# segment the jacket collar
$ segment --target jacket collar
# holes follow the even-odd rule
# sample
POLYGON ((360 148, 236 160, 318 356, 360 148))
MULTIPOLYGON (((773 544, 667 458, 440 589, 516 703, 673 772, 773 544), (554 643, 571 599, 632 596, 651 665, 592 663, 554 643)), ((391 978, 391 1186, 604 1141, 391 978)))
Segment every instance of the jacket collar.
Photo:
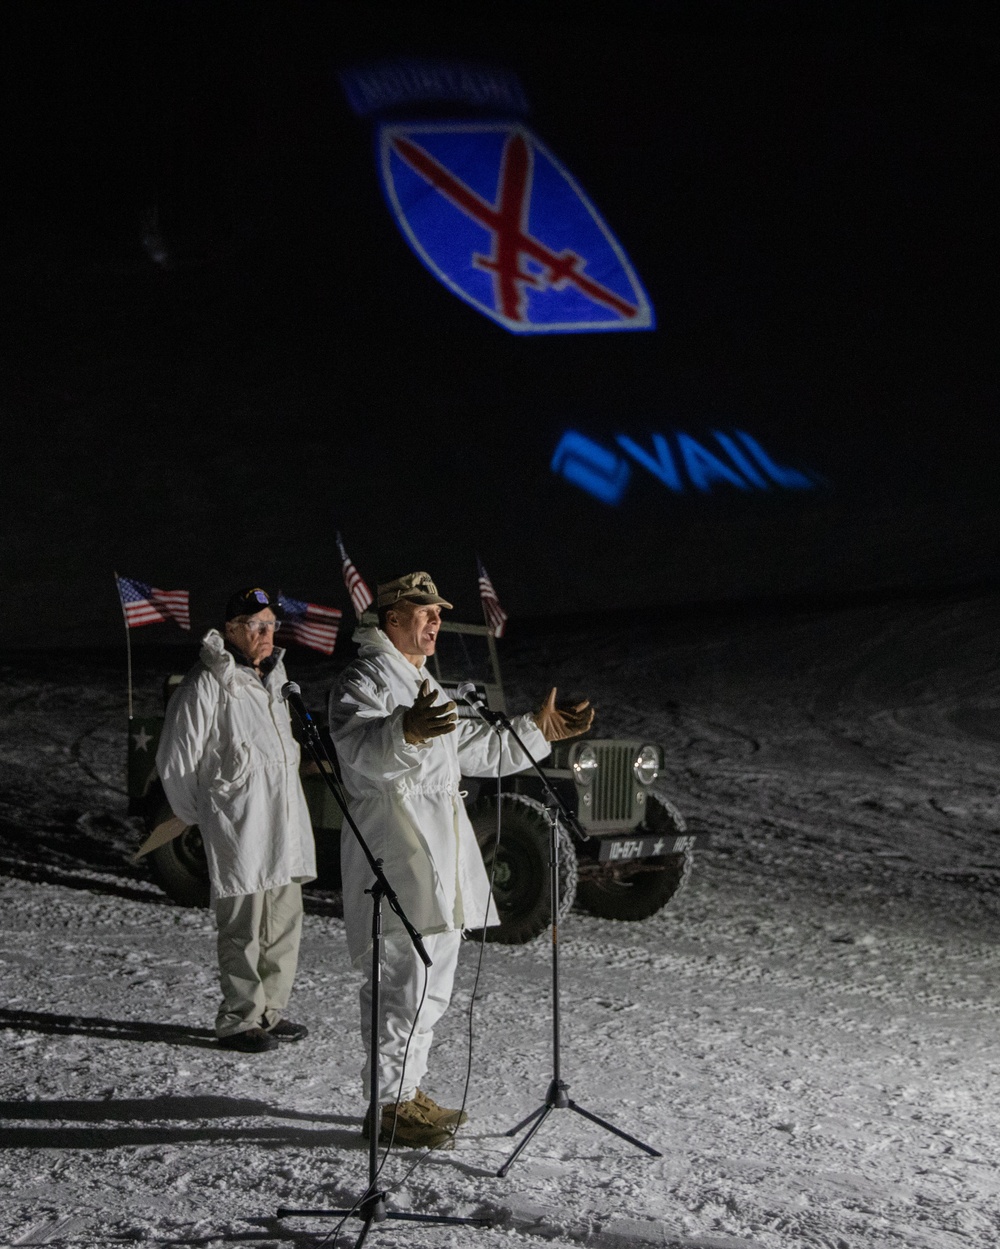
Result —
MULTIPOLYGON (((203 665, 209 669, 227 692, 236 693, 249 682, 256 682, 258 678, 253 668, 242 654, 234 648, 230 648, 218 630, 212 629, 203 637, 200 658, 203 665)), ((283 648, 276 648, 262 667, 265 677, 281 664, 285 653, 283 648)))
MULTIPOLYGON (((255 667, 240 649, 224 638, 224 648, 233 658, 238 667, 246 667, 252 671, 256 671, 255 667)), ((276 666, 282 653, 281 648, 277 648, 259 664, 259 670, 264 679, 276 666)))
POLYGON ((377 654, 386 654, 401 666, 403 670, 421 678, 429 673, 425 663, 418 667, 412 664, 395 646, 386 634, 376 626, 365 626, 354 630, 353 639, 360 647, 360 657, 364 658, 377 654))

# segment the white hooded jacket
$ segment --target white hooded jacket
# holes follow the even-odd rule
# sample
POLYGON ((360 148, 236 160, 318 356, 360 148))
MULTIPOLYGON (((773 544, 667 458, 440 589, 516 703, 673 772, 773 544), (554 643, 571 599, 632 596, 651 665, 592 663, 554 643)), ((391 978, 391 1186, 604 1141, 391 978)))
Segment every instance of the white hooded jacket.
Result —
POLYGON ((300 751, 291 731, 289 709, 279 694, 286 677, 280 648, 265 685, 250 666, 238 665, 216 629, 204 636, 200 659, 169 700, 157 755, 157 766, 171 810, 186 824, 200 827, 206 851, 213 898, 242 895, 316 878, 315 847, 308 809, 298 774, 300 751))
MULTIPOLYGON (((372 627, 354 633, 361 650, 358 659, 344 672, 330 695, 330 726, 353 816, 375 857, 383 860, 385 875, 413 926, 423 935, 499 924, 479 846, 460 794, 460 776, 492 776, 522 771, 531 761, 508 731, 501 736, 483 722, 460 718, 455 731, 414 746, 405 741, 402 720, 426 678, 441 702, 448 700, 426 668, 412 665, 381 630, 372 627)), ((351 830, 345 825, 340 836, 346 930, 351 959, 357 963, 371 947, 371 898, 363 892, 374 882, 371 869, 351 830)), ((530 715, 512 721, 518 734, 536 761, 546 757, 551 749, 530 715)), ((387 906, 382 906, 385 931, 400 930, 399 919, 387 906)))

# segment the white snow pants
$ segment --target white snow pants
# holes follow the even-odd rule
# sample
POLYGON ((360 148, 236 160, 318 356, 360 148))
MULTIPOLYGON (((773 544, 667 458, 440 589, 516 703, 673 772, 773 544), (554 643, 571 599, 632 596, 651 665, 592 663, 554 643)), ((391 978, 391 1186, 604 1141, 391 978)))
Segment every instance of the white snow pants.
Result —
MULTIPOLYGON (((455 931, 423 936, 424 946, 433 963, 429 970, 425 968, 405 931, 389 933, 384 938, 380 987, 381 1023, 379 1042, 379 1102, 410 1100, 426 1073, 434 1028, 450 1002, 462 933, 455 931), (425 969, 427 976, 427 993, 421 1008, 420 1003, 424 988, 425 969)), ((362 1073, 366 1099, 368 1094, 372 987, 369 957, 366 979, 360 990, 361 1030, 367 1056, 362 1073)))
POLYGON ((220 980, 223 997, 216 1020, 216 1035, 226 1036, 255 1027, 269 1028, 281 1019, 289 998, 296 972, 303 913, 301 884, 291 884, 256 893, 216 899, 214 908, 218 932, 217 940, 220 980))

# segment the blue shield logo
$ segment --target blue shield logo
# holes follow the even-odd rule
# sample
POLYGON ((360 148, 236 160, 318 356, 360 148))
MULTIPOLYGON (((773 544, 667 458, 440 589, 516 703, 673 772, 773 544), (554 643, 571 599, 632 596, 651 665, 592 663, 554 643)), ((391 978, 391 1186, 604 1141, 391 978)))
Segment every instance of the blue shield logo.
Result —
POLYGON ((587 331, 642 330, 654 328, 653 309, 623 248, 569 172, 526 126, 516 123, 445 123, 381 124, 378 135, 380 173, 387 200, 402 232, 422 262, 452 293, 514 333, 569 333, 587 331))

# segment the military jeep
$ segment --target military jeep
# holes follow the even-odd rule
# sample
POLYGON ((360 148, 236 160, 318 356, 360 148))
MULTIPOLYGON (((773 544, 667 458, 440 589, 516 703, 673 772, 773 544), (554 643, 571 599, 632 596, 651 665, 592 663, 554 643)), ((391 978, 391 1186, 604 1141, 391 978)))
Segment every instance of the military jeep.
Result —
MULTIPOLYGON (((677 893, 691 869, 695 840, 678 809, 657 784, 663 763, 661 747, 644 740, 585 737, 555 744, 542 769, 567 808, 575 814, 589 840, 581 841, 560 820, 555 828, 560 847, 559 912, 562 917, 573 907, 607 919, 638 921, 653 915, 677 893)), ((550 831, 541 779, 530 770, 497 781, 487 778, 463 778, 463 796, 489 872, 502 924, 487 931, 488 939, 509 944, 526 943, 549 927, 549 883, 550 831)), ((208 906, 209 887, 205 854, 197 827, 184 827, 172 816, 155 769, 155 752, 164 718, 146 717, 132 720, 128 754, 129 811, 143 817, 150 835, 140 851, 164 893, 183 906, 208 906)), ((507 712, 494 634, 487 626, 443 621, 436 654, 428 661, 431 671, 451 698, 461 683, 471 681, 490 710, 507 712)), ((301 776, 316 836, 319 889, 340 890, 339 849, 342 813, 318 768, 304 755, 301 776)), ((181 678, 173 676, 164 684, 165 701, 181 678)), ((459 716, 475 716, 473 708, 459 702, 459 716)))

